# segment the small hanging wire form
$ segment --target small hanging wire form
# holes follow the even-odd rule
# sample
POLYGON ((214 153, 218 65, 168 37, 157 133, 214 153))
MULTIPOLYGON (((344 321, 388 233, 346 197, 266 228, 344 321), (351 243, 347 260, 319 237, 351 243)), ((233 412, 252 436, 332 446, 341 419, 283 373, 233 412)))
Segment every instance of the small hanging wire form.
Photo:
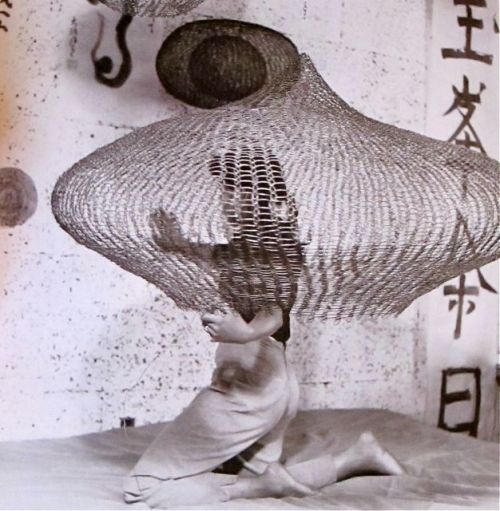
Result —
POLYGON ((157 17, 171 17, 187 13, 201 4, 205 0, 99 0, 109 7, 124 14, 128 14, 132 16, 157 17))

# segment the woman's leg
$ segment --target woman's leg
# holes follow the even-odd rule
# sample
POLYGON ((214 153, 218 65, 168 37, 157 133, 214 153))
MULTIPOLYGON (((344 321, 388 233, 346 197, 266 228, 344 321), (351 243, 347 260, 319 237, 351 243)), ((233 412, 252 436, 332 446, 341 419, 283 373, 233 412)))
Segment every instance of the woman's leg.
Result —
POLYGON ((392 475, 399 475, 403 473, 402 467, 392 455, 380 445, 371 432, 364 432, 359 438, 357 442, 347 449, 337 454, 330 454, 285 467, 292 477, 298 481, 314 489, 319 489, 340 480, 359 475, 367 474, 392 475))
MULTIPOLYGON (((264 340, 246 344, 238 349, 223 345, 218 351, 217 366, 211 386, 201 391, 191 403, 175 420, 168 424, 148 448, 124 482, 124 498, 128 503, 150 498, 153 492, 161 486, 174 488, 174 482, 212 471, 222 463, 240 453, 264 436, 277 425, 286 410, 288 402, 288 383, 283 347, 273 340, 264 340)), ((183 481, 183 487, 192 483, 183 481)), ((175 488, 181 488, 180 482, 175 488)))
POLYGON ((204 504, 215 504, 229 500, 229 495, 224 488, 234 482, 238 476, 214 473, 210 472, 193 476, 165 481, 143 494, 142 501, 146 503, 151 509, 169 509, 174 507, 199 505, 204 504))
POLYGON ((370 432, 364 432, 356 443, 347 449, 339 453, 326 455, 285 467, 277 463, 272 463, 262 475, 251 478, 239 478, 224 488, 232 499, 245 498, 297 496, 304 496, 340 480, 363 474, 398 475, 403 474, 403 469, 393 456, 381 446, 370 432))
POLYGON ((299 399, 299 385, 293 367, 285 357, 287 382, 288 403, 285 411, 280 420, 271 431, 261 438, 247 450, 241 453, 238 457, 243 463, 244 467, 254 474, 259 475, 263 473, 270 464, 279 462, 282 456, 284 438, 289 424, 295 417, 298 411, 299 399))

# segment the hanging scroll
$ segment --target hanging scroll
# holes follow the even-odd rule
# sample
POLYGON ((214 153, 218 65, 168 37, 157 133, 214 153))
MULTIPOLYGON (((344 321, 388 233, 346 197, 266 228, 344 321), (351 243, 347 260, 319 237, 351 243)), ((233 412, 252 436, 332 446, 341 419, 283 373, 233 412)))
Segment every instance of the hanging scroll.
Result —
MULTIPOLYGON (((442 0, 427 3, 431 11, 427 119, 426 134, 498 159, 498 14, 494 0, 442 0)), ((464 274, 448 282, 428 295, 428 330, 430 391, 432 404, 427 415, 428 421, 435 424, 439 397, 439 379, 443 368, 480 364, 482 370, 483 404, 479 419, 479 436, 488 437, 493 426, 490 412, 495 390, 493 373, 497 359, 498 263, 494 263, 464 274)), ((470 421, 468 408, 455 405, 455 423, 470 421)), ((467 182, 467 172, 463 173, 461 202, 465 205, 470 198, 467 182)), ((470 227, 457 216, 456 232, 467 232, 470 227)))

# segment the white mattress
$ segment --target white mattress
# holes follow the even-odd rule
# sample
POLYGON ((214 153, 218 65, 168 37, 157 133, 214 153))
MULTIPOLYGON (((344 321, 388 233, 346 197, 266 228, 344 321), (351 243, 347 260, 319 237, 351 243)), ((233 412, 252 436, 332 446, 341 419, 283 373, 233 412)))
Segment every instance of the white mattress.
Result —
MULTIPOLYGON (((331 448, 341 450, 352 444, 362 431, 369 430, 401 461, 408 473, 401 476, 373 476, 357 477, 331 485, 317 495, 300 498, 240 500, 214 506, 200 505, 198 509, 305 509, 499 509, 498 496, 499 473, 498 444, 480 441, 460 434, 453 434, 424 425, 401 415, 381 410, 317 410, 301 412, 290 426, 285 443, 285 457, 300 461, 323 453, 325 439, 334 440, 331 448), (305 433, 309 434, 310 440, 306 441, 305 433)), ((110 431, 66 439, 0 443, 0 509, 147 509, 143 504, 126 505, 121 499, 121 480, 164 424, 110 431)))

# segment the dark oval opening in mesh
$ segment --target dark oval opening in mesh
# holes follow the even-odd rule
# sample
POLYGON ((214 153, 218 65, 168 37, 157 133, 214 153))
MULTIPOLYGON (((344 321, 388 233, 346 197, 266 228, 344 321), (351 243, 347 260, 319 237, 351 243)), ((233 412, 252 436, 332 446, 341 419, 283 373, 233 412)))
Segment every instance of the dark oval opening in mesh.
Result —
POLYGON ((265 84, 267 77, 267 72, 265 60, 257 49, 247 41, 241 38, 232 36, 214 36, 204 40, 193 50, 189 62, 188 70, 191 80, 200 91, 220 100, 231 101, 242 99, 256 92, 265 84))

